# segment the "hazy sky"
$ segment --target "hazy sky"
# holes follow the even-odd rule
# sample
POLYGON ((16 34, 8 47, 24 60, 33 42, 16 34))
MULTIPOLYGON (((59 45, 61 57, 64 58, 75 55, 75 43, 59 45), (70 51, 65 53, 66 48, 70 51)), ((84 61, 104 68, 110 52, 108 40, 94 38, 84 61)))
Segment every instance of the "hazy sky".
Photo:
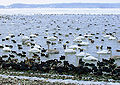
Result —
POLYGON ((0 5, 7 5, 15 3, 19 3, 32 4, 43 4, 56 3, 79 3, 77 2, 82 3, 120 3, 120 0, 0 0, 0 5))

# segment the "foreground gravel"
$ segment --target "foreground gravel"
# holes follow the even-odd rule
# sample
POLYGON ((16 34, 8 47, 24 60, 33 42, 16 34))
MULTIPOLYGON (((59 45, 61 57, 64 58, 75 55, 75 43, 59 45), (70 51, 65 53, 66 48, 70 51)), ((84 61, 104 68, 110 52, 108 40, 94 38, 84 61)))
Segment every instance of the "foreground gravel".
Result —
POLYGON ((69 84, 71 83, 68 84, 56 82, 51 83, 51 82, 40 81, 40 80, 33 81, 25 79, 9 78, 4 78, 0 77, 0 85, 76 85, 74 84, 69 84))

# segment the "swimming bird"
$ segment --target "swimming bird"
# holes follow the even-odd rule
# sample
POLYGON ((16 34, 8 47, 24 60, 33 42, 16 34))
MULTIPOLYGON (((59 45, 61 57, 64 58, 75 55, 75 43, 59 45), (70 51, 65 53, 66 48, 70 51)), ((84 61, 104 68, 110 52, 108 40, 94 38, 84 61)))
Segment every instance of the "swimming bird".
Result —
POLYGON ((112 53, 108 50, 100 50, 102 51, 97 51, 97 54, 108 54, 112 53))
POLYGON ((92 37, 94 35, 89 34, 85 34, 84 37, 92 37))
POLYGON ((51 54, 59 54, 59 51, 55 49, 50 49, 46 51, 48 52, 46 53, 51 54))
POLYGON ((10 36, 6 36, 5 39, 8 40, 10 39, 10 36))
POLYGON ((0 48, 4 48, 4 45, 2 44, 0 44, 0 48))
POLYGON ((4 46, 3 51, 8 52, 12 51, 11 50, 9 47, 5 47, 4 46))
POLYGON ((116 37, 112 36, 111 37, 110 35, 109 40, 113 40, 118 39, 116 37))
POLYGON ((30 38, 34 38, 38 36, 34 34, 32 34, 31 33, 30 38))
POLYGON ((120 52, 120 49, 115 50, 118 52, 120 52))
POLYGON ((120 59, 120 55, 116 55, 114 56, 109 57, 112 59, 118 60, 116 59, 120 59))
POLYGON ((51 37, 47 37, 47 40, 54 41, 58 40, 57 39, 56 37, 52 36, 51 37))
POLYGON ((40 50, 37 48, 32 48, 28 51, 31 53, 40 53, 40 50))
POLYGON ((83 41, 80 39, 74 39, 73 42, 77 43, 81 43, 83 41))
POLYGON ((71 49, 65 49, 64 53, 65 52, 67 54, 75 54, 77 52, 75 50, 71 49))
POLYGON ((82 36, 79 36, 74 39, 79 40, 84 40, 86 38, 82 36))
POLYGON ((80 46, 76 45, 71 45, 70 44, 69 49, 80 49, 80 46))
POLYGON ((109 38, 111 36, 107 34, 107 35, 102 36, 105 38, 109 38))
POLYGON ((120 40, 118 40, 118 43, 120 43, 120 40))
POLYGON ((90 44, 87 42, 82 42, 77 45, 79 46, 88 46, 90 44))
POLYGON ((23 36, 22 39, 23 42, 27 41, 28 39, 29 41, 29 37, 27 36, 23 36))
POLYGON ((84 57, 83 60, 88 61, 98 61, 98 59, 92 56, 87 56, 89 57, 84 57))
POLYGON ((74 54, 78 57, 90 56, 90 54, 89 53, 81 52, 77 54, 74 54))
POLYGON ((16 36, 12 33, 9 34, 9 36, 12 38, 16 36))
POLYGON ((41 48, 41 46, 37 44, 35 44, 34 48, 42 49, 41 48))

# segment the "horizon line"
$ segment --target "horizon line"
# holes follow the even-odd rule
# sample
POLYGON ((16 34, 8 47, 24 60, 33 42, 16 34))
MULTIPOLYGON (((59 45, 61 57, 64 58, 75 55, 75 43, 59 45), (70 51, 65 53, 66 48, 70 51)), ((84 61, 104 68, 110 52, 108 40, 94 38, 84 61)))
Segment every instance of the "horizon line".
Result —
MULTIPOLYGON (((0 5, 1 6, 8 6, 16 4, 22 4, 31 5, 29 4, 36 5, 42 5, 55 4, 73 4, 73 3, 42 3, 38 4, 26 3, 12 3, 14 4, 4 5, 0 5)), ((120 3, 87 3, 79 2, 81 3, 74 2, 75 5, 76 4, 120 4, 120 3)))

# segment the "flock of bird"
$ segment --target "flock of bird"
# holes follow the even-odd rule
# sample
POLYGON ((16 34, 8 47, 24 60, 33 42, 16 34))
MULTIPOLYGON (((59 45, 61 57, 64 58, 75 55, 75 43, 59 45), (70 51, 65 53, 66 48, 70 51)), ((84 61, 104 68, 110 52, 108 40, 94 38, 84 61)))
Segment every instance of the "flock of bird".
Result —
MULTIPOLYGON (((40 59, 44 57, 47 59, 43 61, 47 61, 45 62, 49 61, 49 57, 52 56, 56 56, 52 59, 56 59, 57 55, 57 59, 63 62, 64 62, 64 60, 70 56, 74 55, 74 56, 78 57, 79 64, 80 66, 80 62, 81 58, 86 63, 90 61, 93 62, 97 62, 102 60, 99 59, 101 56, 110 55, 109 59, 120 59, 120 55, 113 55, 113 48, 112 45, 108 45, 106 44, 105 43, 106 47, 102 43, 108 41, 107 43, 115 41, 118 45, 120 43, 119 36, 118 36, 120 32, 120 27, 115 27, 115 23, 112 24, 110 20, 108 19, 115 21, 117 17, 119 22, 120 21, 120 17, 116 15, 65 15, 33 15, 29 16, 21 15, 4 15, 0 16, 0 27, 1 31, 0 34, 1 42, 0 40, 1 63, 3 59, 7 62, 11 60, 12 62, 17 63, 23 62, 27 62, 27 64, 32 60, 35 62, 40 63, 38 64, 43 63, 42 59, 40 59), (94 46, 95 54, 99 55, 97 56, 93 56, 93 54, 90 54, 91 46, 94 46), (105 26, 101 30, 97 28, 98 25, 99 27, 99 24, 105 26), (108 26, 109 27, 110 27, 115 29, 109 32, 108 26), (99 23, 101 19, 105 23, 99 23), (92 29, 90 28, 95 28, 96 27, 96 29, 92 29), (88 16, 93 18, 88 18, 88 16), (67 19, 62 19, 64 17, 67 19), (86 26, 81 26, 84 24, 86 26), (94 45, 96 44, 94 43, 98 44, 100 45, 94 45), (101 42, 101 46, 99 43, 101 42), (83 30, 87 29, 86 30, 86 31, 83 30)), ((118 48, 114 49, 114 51, 118 52, 119 54, 120 50, 119 45, 118 48)), ((74 61, 71 57, 70 61, 74 61)))

